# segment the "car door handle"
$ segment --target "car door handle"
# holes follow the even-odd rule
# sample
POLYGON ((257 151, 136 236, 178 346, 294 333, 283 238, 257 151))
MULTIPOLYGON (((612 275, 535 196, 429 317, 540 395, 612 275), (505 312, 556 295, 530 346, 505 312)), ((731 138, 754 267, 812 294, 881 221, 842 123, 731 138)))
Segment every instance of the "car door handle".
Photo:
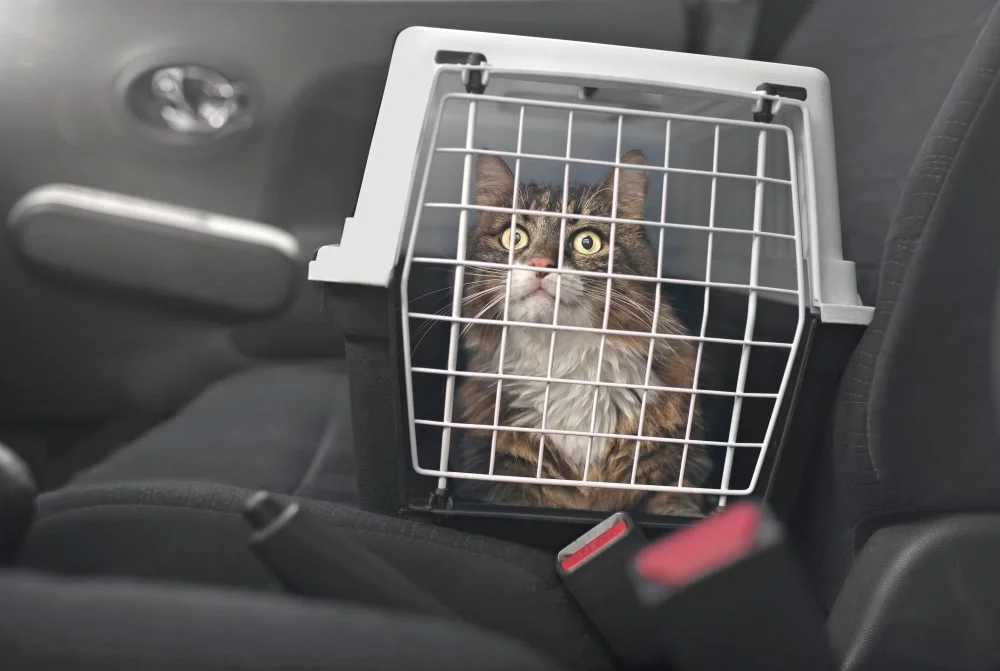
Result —
POLYGON ((244 85, 208 68, 194 65, 179 65, 160 68, 153 72, 149 82, 155 110, 160 119, 170 130, 181 133, 206 135, 220 132, 238 124, 248 112, 246 91, 244 85))

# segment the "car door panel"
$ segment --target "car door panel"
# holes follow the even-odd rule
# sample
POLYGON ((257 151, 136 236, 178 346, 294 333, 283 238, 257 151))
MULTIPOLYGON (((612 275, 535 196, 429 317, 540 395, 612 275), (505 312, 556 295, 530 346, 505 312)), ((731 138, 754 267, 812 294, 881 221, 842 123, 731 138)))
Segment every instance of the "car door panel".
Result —
MULTIPOLYGON (((409 24, 528 34, 656 48, 683 49, 686 31, 683 0, 461 0, 334 1, 196 0, 0 0, 10 20, 0 30, 4 67, 0 90, 4 113, 0 129, 0 208, 7 212, 26 191, 43 184, 67 182, 269 223, 294 233, 303 245, 302 276, 313 249, 338 239, 343 221, 353 210, 395 35, 409 24), (253 124, 248 130, 198 144, 171 142, 150 134, 128 111, 121 94, 131 72, 180 62, 202 65, 247 82, 253 124)), ((318 288, 303 281, 298 298, 285 314, 261 323, 226 324, 145 299, 52 282, 24 268, 6 238, 0 240, 0 299, 7 327, 0 330, 0 420, 33 420, 113 415, 129 408, 172 407, 212 380, 263 358, 335 356, 342 348, 336 331, 321 314, 318 288)))

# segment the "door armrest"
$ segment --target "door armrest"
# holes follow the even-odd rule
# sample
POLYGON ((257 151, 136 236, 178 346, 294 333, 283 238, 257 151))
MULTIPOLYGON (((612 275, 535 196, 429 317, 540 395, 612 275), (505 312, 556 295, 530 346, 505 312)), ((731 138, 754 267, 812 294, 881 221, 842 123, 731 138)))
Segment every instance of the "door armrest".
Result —
POLYGON ((298 240, 284 230, 259 222, 233 218, 154 201, 72 185, 53 184, 34 189, 22 197, 7 216, 16 251, 28 267, 55 280, 160 300, 190 310, 200 310, 219 318, 262 319, 288 308, 304 278, 298 240))

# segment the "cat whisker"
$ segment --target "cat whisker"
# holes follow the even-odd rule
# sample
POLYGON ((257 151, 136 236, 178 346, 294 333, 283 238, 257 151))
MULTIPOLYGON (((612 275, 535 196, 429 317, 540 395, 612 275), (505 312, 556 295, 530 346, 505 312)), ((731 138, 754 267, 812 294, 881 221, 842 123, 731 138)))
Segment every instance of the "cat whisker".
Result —
MULTIPOLYGON (((610 292, 611 296, 611 301, 621 307, 626 307, 633 309, 650 318, 654 317, 654 312, 651 307, 640 303, 630 296, 614 286, 613 285, 610 292)), ((593 288, 596 292, 605 294, 607 297, 607 286, 606 281, 600 280, 595 280, 586 286, 593 288)))
MULTIPOLYGON (((627 297, 612 295, 612 304, 625 313, 637 314, 644 318, 644 322, 644 328, 635 332, 639 333, 648 332, 652 329, 654 318, 657 316, 652 309, 642 305, 627 297), (646 322, 649 326, 645 326, 646 322)), ((658 321, 661 323, 657 325, 656 331, 660 332, 663 320, 663 315, 661 314, 658 321)))
MULTIPOLYGON (((501 295, 488 303, 485 307, 476 314, 472 319, 479 319, 484 314, 505 299, 505 295, 501 295)), ((473 325, 475 324, 470 322, 466 324, 462 331, 463 337, 473 325)))
MULTIPOLYGON (((659 334, 678 333, 683 331, 673 318, 661 308, 659 315, 655 313, 654 309, 637 301, 629 295, 612 286, 609 304, 609 308, 615 312, 640 315, 650 325, 645 328, 635 330, 636 335, 640 336, 650 333, 655 316, 657 322, 655 332, 659 334)), ((588 277, 587 289, 599 294, 607 292, 606 282, 602 280, 592 280, 588 277)), ((603 308, 599 311, 592 304, 588 306, 589 315, 596 321, 603 321, 603 308)), ((662 339, 661 345, 671 351, 676 352, 677 343, 662 339)), ((682 341, 679 346, 687 348, 693 346, 688 341, 682 341)))
POLYGON ((612 292, 612 302, 619 307, 629 311, 636 312, 647 318, 651 323, 655 315, 654 310, 640 304, 630 297, 612 292))
MULTIPOLYGON (((422 325, 417 329, 414 335, 417 339, 411 351, 415 353, 435 325, 443 322, 433 319, 426 319, 422 325)), ((481 295, 486 295, 496 290, 494 287, 474 293, 465 297, 465 304, 481 295)), ((452 306, 449 302, 430 314, 443 316, 452 310, 452 306)), ((497 302, 495 300, 484 309, 488 309, 497 302)))
POLYGON ((473 298, 477 296, 496 291, 502 287, 493 286, 489 286, 484 289, 480 289, 471 293, 464 294, 465 299, 473 298))
MULTIPOLYGON (((414 331, 413 336, 417 339, 413 349, 414 352, 419 345, 434 326, 443 321, 431 318, 427 318, 419 320, 423 323, 414 331)), ((450 301, 441 305, 428 314, 438 316, 444 316, 452 311, 453 307, 450 301)))
MULTIPOLYGON (((412 353, 415 353, 421 344, 436 324, 443 323, 437 320, 427 319, 416 331, 414 334, 417 340, 412 349, 412 353)), ((444 306, 430 314, 439 315, 444 315, 444 313, 451 310, 451 306, 444 306)))
MULTIPOLYGON (((455 286, 451 285, 432 290, 418 296, 408 298, 410 302, 418 301, 438 293, 449 292, 453 292, 455 286)), ((465 283, 466 287, 485 284, 494 282, 496 280, 490 279, 467 281, 465 283)))
MULTIPOLYGON (((421 272, 426 271, 444 272, 453 275, 455 266, 449 265, 425 264, 427 265, 421 265, 421 272)), ((467 270, 467 274, 478 273, 484 273, 503 272, 505 271, 490 267, 470 266, 466 266, 467 270)))
MULTIPOLYGON (((475 293, 468 296, 463 300, 463 304, 467 305, 473 301, 478 299, 483 296, 486 296, 498 291, 498 288, 490 288, 475 293)), ((506 296, 504 291, 500 290, 499 293, 504 294, 504 296, 501 296, 501 300, 506 296)))
POLYGON ((508 270, 504 269, 491 267, 480 267, 469 267, 466 272, 467 276, 497 276, 505 274, 508 270))
POLYGON ((484 314, 505 300, 505 295, 500 295, 491 301, 474 316, 473 319, 477 319, 481 318, 484 314))
MULTIPOLYGON (((665 312, 661 309, 656 324, 655 333, 662 334, 680 334, 685 331, 670 314, 665 312)), ((675 341, 660 339, 660 344, 676 354, 678 347, 691 349, 695 346, 691 341, 675 341)), ((622 297, 626 304, 644 310, 652 325, 654 314, 653 310, 646 308, 627 296, 622 297)))
POLYGON ((612 191, 612 189, 606 188, 600 188, 602 189, 597 189, 591 192, 586 200, 581 206, 580 209, 584 211, 588 210, 598 196, 599 196, 612 191))

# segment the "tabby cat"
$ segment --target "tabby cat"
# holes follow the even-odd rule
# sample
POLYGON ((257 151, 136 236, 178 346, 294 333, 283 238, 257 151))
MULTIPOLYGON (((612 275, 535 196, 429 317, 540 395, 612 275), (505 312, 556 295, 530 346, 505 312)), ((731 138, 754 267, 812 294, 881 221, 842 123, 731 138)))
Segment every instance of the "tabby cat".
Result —
MULTIPOLYGON (((552 216, 518 216, 512 233, 511 214, 482 212, 468 242, 468 259, 507 264, 512 245, 517 269, 512 271, 508 319, 515 321, 552 324, 558 274, 548 271, 558 265, 563 188, 528 183, 518 189, 517 208, 556 213, 552 216)), ((630 482, 637 440, 607 439, 568 435, 498 431, 494 474, 536 477, 541 443, 544 439, 541 477, 582 480, 590 443, 589 481, 630 482)), ((704 511, 705 497, 699 495, 587 487, 474 481, 470 486, 477 496, 497 504, 606 511, 631 510, 663 515, 699 516, 704 511)), ((607 335, 600 381, 644 385, 650 338, 640 334, 652 332, 656 283, 615 278, 612 283, 608 329, 637 332, 637 336, 607 335)), ((642 390, 571 383, 551 383, 544 428, 557 430, 638 435, 642 390), (597 424, 590 428, 595 389, 597 394, 597 424)), ((601 328, 605 305, 607 278, 562 274, 558 325, 601 328)), ((611 224, 582 219, 566 219, 563 268, 608 272, 611 224)), ((572 380, 595 380, 601 336, 596 333, 556 331, 551 377, 572 380)), ((547 377, 551 329, 508 327, 503 374, 547 377)), ((466 269, 463 316, 503 320, 507 270, 471 267, 466 269)), ((499 425, 542 429, 545 382, 503 380, 499 425)), ((692 388, 696 349, 690 341, 658 338, 654 347, 650 386, 692 388)), ((649 391, 642 435, 684 439, 691 400, 691 394, 649 391)), ((656 258, 641 224, 616 224, 612 267, 615 274, 656 276, 656 258)), ((482 206, 513 207, 514 175, 501 157, 480 155, 475 170, 475 203, 482 206)), ((636 473, 637 484, 676 485, 684 446, 674 443, 642 442, 636 473)), ((493 426, 496 400, 496 380, 462 377, 456 395, 458 422, 493 426)), ((469 370, 497 374, 502 327, 479 324, 467 327, 462 339, 469 370)), ((643 220, 649 179, 647 170, 619 168, 616 218, 643 220)), ((571 186, 567 200, 567 213, 611 217, 615 169, 598 186, 571 186)), ((463 431, 455 452, 458 471, 488 473, 492 431, 463 431)), ((703 448, 691 446, 686 459, 684 485, 704 486, 712 465, 703 448)), ((656 333, 686 334, 664 294, 661 299, 656 333)), ((620 164, 646 165, 646 157, 636 149, 621 156, 620 164)), ((701 416, 695 411, 691 438, 701 436, 701 416)))

